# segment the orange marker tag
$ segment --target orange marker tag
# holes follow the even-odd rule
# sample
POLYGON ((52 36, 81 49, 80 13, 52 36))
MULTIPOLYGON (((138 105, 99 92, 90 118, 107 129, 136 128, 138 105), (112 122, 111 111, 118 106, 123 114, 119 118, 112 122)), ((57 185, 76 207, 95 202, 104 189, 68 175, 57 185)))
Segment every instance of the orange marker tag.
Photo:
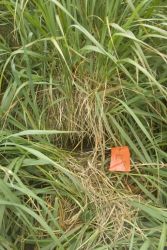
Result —
POLYGON ((124 146, 122 147, 115 147, 111 149, 111 161, 109 169, 109 171, 113 171, 128 172, 130 171, 130 154, 128 146, 124 146))

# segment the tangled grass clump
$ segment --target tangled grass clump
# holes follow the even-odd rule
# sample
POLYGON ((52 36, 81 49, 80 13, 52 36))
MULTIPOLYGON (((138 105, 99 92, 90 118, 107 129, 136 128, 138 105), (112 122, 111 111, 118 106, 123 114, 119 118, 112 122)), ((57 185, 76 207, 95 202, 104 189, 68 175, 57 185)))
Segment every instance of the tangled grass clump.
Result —
POLYGON ((13 1, 8 0, 0 2, 0 144, 0 248, 5 249, 79 249, 97 250, 118 249, 149 249, 162 250, 167 244, 167 214, 166 210, 167 200, 166 190, 167 142, 167 78, 166 11, 167 7, 164 0, 122 0, 88 1, 68 0, 41 0, 13 1), (128 145, 131 152, 131 173, 109 173, 110 147, 128 145))

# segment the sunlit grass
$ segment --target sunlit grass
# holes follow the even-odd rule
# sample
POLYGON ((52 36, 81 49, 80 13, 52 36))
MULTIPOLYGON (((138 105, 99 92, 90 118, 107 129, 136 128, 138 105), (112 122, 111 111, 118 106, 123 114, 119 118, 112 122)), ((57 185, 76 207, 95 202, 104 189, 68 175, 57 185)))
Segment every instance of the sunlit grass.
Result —
POLYGON ((167 7, 164 0, 145 1, 137 0, 133 1, 111 0, 102 1, 88 0, 83 1, 73 0, 55 0, 11 1, 0 1, 0 124, 1 128, 0 139, 0 242, 2 249, 59 249, 144 249, 162 250, 167 244, 166 234, 167 228, 167 215, 166 211, 167 199, 166 190, 167 168, 167 87, 166 83, 167 77, 167 28, 167 7), (111 146, 128 145, 131 152, 131 166, 132 170, 130 174, 112 174, 108 172, 110 157, 109 151, 111 146))

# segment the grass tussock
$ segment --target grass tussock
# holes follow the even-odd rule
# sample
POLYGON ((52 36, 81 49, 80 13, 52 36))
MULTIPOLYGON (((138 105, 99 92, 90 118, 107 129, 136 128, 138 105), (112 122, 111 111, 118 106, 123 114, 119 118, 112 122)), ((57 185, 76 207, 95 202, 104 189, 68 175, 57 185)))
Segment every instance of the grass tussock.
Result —
POLYGON ((0 147, 0 249, 70 249, 94 249, 101 250, 110 249, 163 250, 167 243, 167 214, 166 209, 167 201, 166 186, 167 172, 167 107, 167 54, 166 3, 162 0, 135 1, 109 0, 102 1, 54 0, 11 1, 7 0, 0 3, 0 147), (132 170, 130 174, 108 173, 110 157, 109 151, 111 146, 128 145, 131 152, 131 164, 132 170))

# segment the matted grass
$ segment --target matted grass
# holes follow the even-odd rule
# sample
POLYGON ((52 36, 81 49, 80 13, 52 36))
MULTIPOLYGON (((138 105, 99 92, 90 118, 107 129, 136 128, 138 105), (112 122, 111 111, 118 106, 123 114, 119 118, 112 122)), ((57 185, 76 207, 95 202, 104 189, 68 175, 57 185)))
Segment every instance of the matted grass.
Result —
POLYGON ((1 0, 0 6, 0 122, 0 249, 72 249, 104 250, 108 249, 163 250, 167 243, 167 213, 166 209, 167 201, 167 160, 167 62, 167 6, 164 0, 107 0, 103 1, 91 0, 19 0, 15 1, 1 0), (131 152, 131 164, 132 170, 130 174, 108 173, 110 147, 128 144, 131 152))

